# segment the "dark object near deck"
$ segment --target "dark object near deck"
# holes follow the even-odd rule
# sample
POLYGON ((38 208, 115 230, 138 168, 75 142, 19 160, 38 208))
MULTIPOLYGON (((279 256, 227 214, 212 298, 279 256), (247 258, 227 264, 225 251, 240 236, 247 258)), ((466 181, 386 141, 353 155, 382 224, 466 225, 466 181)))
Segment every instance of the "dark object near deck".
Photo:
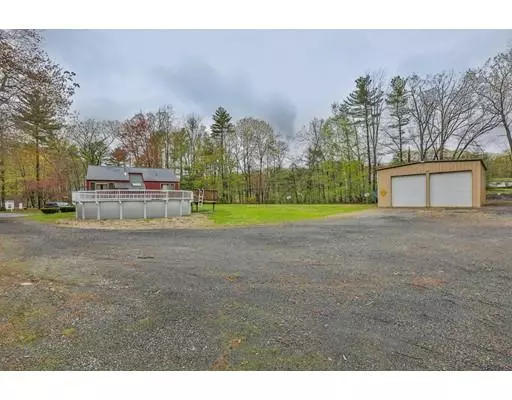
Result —
POLYGON ((198 212, 200 206, 206 203, 212 204, 213 208, 213 212, 215 209, 215 205, 218 200, 218 191, 209 189, 195 189, 194 192, 194 199, 192 203, 192 208, 195 203, 196 207, 196 212, 198 212))

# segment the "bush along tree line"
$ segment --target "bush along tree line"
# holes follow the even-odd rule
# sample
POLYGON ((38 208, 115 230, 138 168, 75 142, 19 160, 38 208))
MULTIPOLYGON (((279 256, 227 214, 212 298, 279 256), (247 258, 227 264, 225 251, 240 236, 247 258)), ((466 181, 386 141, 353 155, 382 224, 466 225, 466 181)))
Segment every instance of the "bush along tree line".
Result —
POLYGON ((79 87, 74 73, 63 69, 43 51, 41 33, 31 30, 0 30, 0 208, 7 198, 22 201, 30 207, 41 207, 48 199, 69 201, 70 191, 83 189, 87 165, 104 165, 172 168, 180 178, 182 189, 208 188, 218 190, 222 202, 261 203, 351 203, 376 201, 377 169, 384 163, 400 164, 417 161, 456 159, 483 157, 487 164, 489 178, 512 178, 512 48, 495 56, 482 65, 461 73, 450 71, 424 76, 396 76, 386 79, 381 72, 364 74, 355 80, 352 92, 334 102, 324 118, 314 118, 289 139, 276 130, 270 123, 256 116, 246 116, 235 120, 223 106, 213 110, 212 122, 208 127, 203 117, 192 113, 179 119, 170 105, 164 105, 155 111, 138 113, 125 121, 85 119, 71 109, 74 93, 79 87), (486 154, 484 145, 504 135, 506 150, 499 154, 486 154))

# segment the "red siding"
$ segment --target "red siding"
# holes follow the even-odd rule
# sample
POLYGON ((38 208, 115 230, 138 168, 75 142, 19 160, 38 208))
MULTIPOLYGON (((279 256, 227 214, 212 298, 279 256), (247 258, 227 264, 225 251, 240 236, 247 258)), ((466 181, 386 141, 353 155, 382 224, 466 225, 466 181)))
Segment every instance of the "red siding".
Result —
MULTIPOLYGON (((174 185, 174 190, 179 190, 180 186, 179 182, 167 182, 164 181, 160 182, 144 182, 145 184, 145 188, 149 190, 161 190, 161 185, 164 184, 169 184, 169 185, 172 190, 172 185, 174 185)), ((99 183, 120 182, 129 182, 127 181, 120 181, 111 180, 107 181, 93 180, 86 180, 86 190, 91 190, 91 184, 92 182, 99 183)))
POLYGON ((173 184, 174 186, 174 190, 179 190, 179 182, 145 182, 145 185, 146 189, 151 190, 161 190, 162 186, 162 184, 168 184, 170 189, 172 189, 173 184))
POLYGON ((98 183, 102 183, 119 182, 129 182, 126 180, 110 180, 106 181, 96 180, 86 180, 86 190, 91 190, 91 183, 93 182, 98 183))

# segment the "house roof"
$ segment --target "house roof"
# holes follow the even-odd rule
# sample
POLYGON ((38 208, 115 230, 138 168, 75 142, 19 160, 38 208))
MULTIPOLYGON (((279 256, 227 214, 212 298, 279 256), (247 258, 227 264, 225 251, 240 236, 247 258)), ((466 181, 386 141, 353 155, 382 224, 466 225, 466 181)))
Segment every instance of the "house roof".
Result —
POLYGON ((114 167, 110 166, 95 166, 89 165, 88 167, 86 180, 116 181, 129 181, 129 173, 138 173, 143 175, 143 180, 147 182, 153 181, 158 182, 178 182, 178 179, 173 171, 169 169, 153 168, 114 167))
POLYGON ((395 165, 379 167, 377 171, 407 166, 419 164, 436 163, 440 163, 461 162, 480 162, 485 170, 487 170, 487 168, 483 160, 484 159, 460 159, 458 160, 437 160, 421 161, 403 164, 399 164, 395 165))

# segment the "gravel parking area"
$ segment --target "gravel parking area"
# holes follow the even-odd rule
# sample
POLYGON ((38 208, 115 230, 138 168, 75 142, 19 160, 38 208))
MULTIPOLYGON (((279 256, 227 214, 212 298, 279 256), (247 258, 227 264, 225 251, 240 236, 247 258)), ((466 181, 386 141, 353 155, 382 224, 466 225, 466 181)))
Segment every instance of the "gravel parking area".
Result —
POLYGON ((512 370, 512 206, 492 206, 479 211, 436 211, 378 210, 358 215, 277 226, 220 229, 114 230, 82 229, 45 225, 18 218, 0 218, 0 370, 512 370))

